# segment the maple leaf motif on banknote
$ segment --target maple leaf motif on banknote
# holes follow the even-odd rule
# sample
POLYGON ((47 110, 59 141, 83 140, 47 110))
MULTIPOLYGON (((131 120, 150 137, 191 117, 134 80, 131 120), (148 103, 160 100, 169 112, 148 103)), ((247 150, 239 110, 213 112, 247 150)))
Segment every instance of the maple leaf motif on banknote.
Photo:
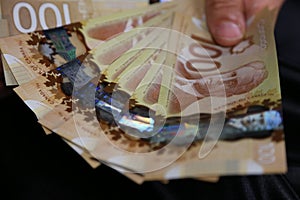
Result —
POLYGON ((42 38, 38 32, 32 32, 34 33, 29 33, 29 35, 31 39, 32 40, 28 40, 27 43, 27 44, 31 46, 35 46, 39 44, 41 42, 45 42, 46 38, 42 38))
POLYGON ((52 88, 48 90, 53 94, 55 99, 60 100, 61 104, 66 105, 67 107, 66 111, 68 112, 72 112, 72 104, 71 97, 66 95, 62 90, 61 85, 63 78, 56 70, 52 70, 54 71, 44 73, 42 76, 46 77, 47 80, 44 83, 45 87, 52 88))
POLYGON ((43 59, 41 59, 40 58, 39 63, 43 64, 47 67, 49 67, 54 63, 50 62, 52 61, 47 58, 49 57, 43 56, 43 59))
POLYGON ((54 63, 54 59, 53 56, 55 53, 55 49, 47 42, 47 38, 40 33, 38 32, 34 32, 29 34, 31 39, 26 41, 29 46, 32 46, 32 48, 29 48, 30 52, 32 53, 32 57, 36 59, 39 63, 43 64, 47 67, 49 67, 54 63))
POLYGON ((92 121, 94 117, 94 113, 90 110, 86 110, 84 111, 83 111, 85 118, 84 120, 88 122, 92 121))
POLYGON ((67 107, 65 110, 70 113, 72 112, 72 102, 70 97, 66 97, 62 99, 62 104, 66 105, 67 107))
POLYGON ((281 109, 282 104, 281 102, 281 98, 278 97, 276 90, 272 89, 271 89, 266 92, 264 92, 261 90, 259 90, 254 93, 253 93, 251 98, 254 99, 250 102, 251 104, 252 105, 261 105, 267 107, 271 109, 281 109))
POLYGON ((111 134, 109 135, 112 135, 112 139, 114 140, 118 140, 122 138, 122 134, 123 135, 121 131, 113 130, 109 130, 105 133, 111 134))
POLYGON ((104 132, 104 133, 111 142, 115 144, 119 147, 125 150, 133 152, 148 152, 153 150, 154 148, 149 142, 141 139, 135 138, 127 134, 125 134, 123 130, 118 126, 112 125, 108 125, 107 123, 100 121, 98 125, 99 127, 99 124, 101 128, 104 132))
POLYGON ((55 53, 55 49, 50 46, 51 45, 44 43, 46 44, 39 44, 38 47, 38 53, 40 53, 44 56, 51 60, 53 60, 52 54, 53 55, 55 53))
POLYGON ((47 79, 46 83, 45 81, 44 84, 48 87, 53 87, 57 85, 57 83, 61 83, 63 78, 62 77, 60 74, 55 71, 50 71, 52 72, 47 72, 42 75, 45 76, 47 79))
POLYGON ((281 130, 275 130, 272 134, 272 141, 277 142, 283 141, 284 139, 284 132, 281 130))
POLYGON ((270 97, 269 99, 265 99, 262 103, 265 107, 268 107, 274 109, 281 109, 281 100, 277 99, 278 100, 272 100, 270 97))

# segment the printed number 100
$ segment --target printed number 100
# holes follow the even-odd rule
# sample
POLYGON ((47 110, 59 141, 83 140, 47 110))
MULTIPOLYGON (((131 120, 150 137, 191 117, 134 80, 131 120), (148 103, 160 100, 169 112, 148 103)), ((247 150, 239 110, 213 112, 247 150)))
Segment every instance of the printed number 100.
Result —
MULTIPOLYGON (((19 2, 14 6, 13 11, 13 19, 16 27, 19 32, 24 33, 32 32, 36 30, 38 26, 38 18, 42 29, 46 29, 50 28, 46 25, 45 13, 47 9, 51 9, 53 12, 56 18, 56 26, 62 26, 63 24, 62 20, 62 16, 59 9, 55 4, 51 3, 45 3, 40 6, 38 12, 38 17, 37 19, 37 14, 33 6, 28 3, 23 2, 19 2), (31 23, 30 27, 27 28, 22 26, 20 16, 20 11, 21 9, 25 9, 29 12, 31 23)), ((65 20, 65 24, 67 24, 71 23, 70 17, 69 8, 68 4, 64 3, 63 5, 62 3, 63 11, 63 16, 65 20)))

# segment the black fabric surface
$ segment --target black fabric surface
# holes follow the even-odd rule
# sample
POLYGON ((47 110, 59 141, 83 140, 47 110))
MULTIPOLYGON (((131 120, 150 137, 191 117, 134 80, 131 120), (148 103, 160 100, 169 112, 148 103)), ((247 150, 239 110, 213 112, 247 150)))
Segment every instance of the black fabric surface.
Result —
POLYGON ((41 127, 36 121, 36 117, 31 111, 12 90, 12 88, 4 86, 3 77, 1 75, 0 88, 0 121, 1 125, 0 164, 0 199, 35 200, 78 200, 119 199, 168 199, 172 200, 189 199, 266 199, 300 199, 300 134, 298 130, 300 115, 300 43, 298 37, 300 33, 300 1, 287 0, 280 12, 275 32, 280 70, 280 77, 282 92, 288 166, 288 173, 280 175, 248 176, 231 176, 221 177, 218 183, 211 183, 188 179, 170 181, 167 185, 160 182, 146 182, 142 185, 138 185, 104 165, 96 169, 92 169, 82 158, 55 134, 45 135, 41 127))

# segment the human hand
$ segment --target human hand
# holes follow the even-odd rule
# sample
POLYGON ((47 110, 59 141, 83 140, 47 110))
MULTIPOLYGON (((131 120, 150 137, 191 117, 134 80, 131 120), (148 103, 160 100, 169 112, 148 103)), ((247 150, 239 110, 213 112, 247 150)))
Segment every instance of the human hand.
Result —
POLYGON ((236 44, 241 41, 246 30, 246 22, 250 17, 254 15, 258 12, 263 8, 267 6, 272 9, 276 8, 280 8, 284 1, 285 0, 205 0, 205 7, 208 27, 215 41, 219 44, 223 46, 231 46, 236 44))

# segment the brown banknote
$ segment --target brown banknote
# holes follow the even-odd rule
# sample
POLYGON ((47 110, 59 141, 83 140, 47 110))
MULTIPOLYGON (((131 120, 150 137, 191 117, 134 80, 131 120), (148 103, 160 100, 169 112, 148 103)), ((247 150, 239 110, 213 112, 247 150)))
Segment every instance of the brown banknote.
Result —
MULTIPOLYGON (((18 34, 22 32, 28 32, 34 29, 39 29, 40 25, 47 25, 47 27, 40 27, 46 29, 58 26, 72 22, 98 16, 102 16, 108 14, 119 11, 131 9, 138 7, 144 7, 147 5, 146 1, 122 1, 121 3, 117 1, 99 1, 72 1, 68 2, 56 1, 50 2, 36 1, 32 2, 16 1, 1 1, 2 9, 0 9, 1 13, 1 37, 18 34), (40 19, 36 19, 34 15, 27 16, 23 11, 27 9, 30 11, 30 14, 37 12, 42 12, 37 17, 41 17, 40 19), (31 19, 31 24, 32 23, 38 21, 42 24, 35 24, 37 27, 30 27, 30 29, 25 29, 30 21, 27 19, 31 19), (61 22, 56 21, 56 25, 52 14, 47 11, 52 9, 56 18, 61 22), (58 19, 61 11, 64 15, 64 22, 58 19), (15 15, 7 14, 9 10, 14 10, 15 15), (38 7, 44 8, 39 10, 38 7), (12 21, 15 23, 7 23, 12 21), (11 24, 11 28, 7 25, 11 24), (70 8, 72 11, 70 14, 70 8), (62 9, 57 9, 61 7, 62 9)), ((8 62, 4 58, 4 54, 1 54, 5 70, 6 84, 11 85, 17 84, 17 83, 9 66, 14 64, 15 58, 9 57, 8 62)), ((72 143, 66 141, 69 145, 79 153, 92 167, 97 167, 100 163, 92 159, 87 152, 80 149, 80 147, 76 146, 72 143)), ((40 118, 45 112, 48 112, 49 107, 45 106, 41 106, 40 102, 25 101, 40 118)), ((52 131, 44 127, 43 128, 47 134, 51 133, 52 131)))
MULTIPOLYGON (((150 42, 147 36, 137 42, 136 34, 131 34, 131 32, 127 32, 108 41, 96 48, 90 51, 90 54, 84 54, 71 61, 64 64, 57 68, 42 73, 32 80, 22 84, 15 88, 15 90, 18 94, 36 114, 39 118, 56 106, 62 104, 69 104, 71 103, 70 99, 72 91, 72 87, 68 92, 67 85, 63 89, 60 85, 67 83, 61 73, 60 69, 68 68, 73 75, 72 80, 74 81, 76 77, 76 70, 82 66, 87 65, 86 77, 82 78, 84 84, 100 76, 100 70, 103 74, 107 73, 104 70, 107 66, 107 62, 112 62, 115 58, 113 57, 119 57, 125 51, 131 48, 132 45, 124 45, 117 40, 121 39, 127 43, 145 46, 144 45, 150 42), (112 56, 116 47, 119 51, 117 56, 112 56), (123 48, 123 52, 119 50, 123 48), (70 70, 75 70, 74 73, 70 70)), ((145 25, 153 26, 160 25, 164 19, 170 17, 169 13, 165 13, 154 17, 145 22, 145 25)), ((129 63, 128 58, 130 61, 131 54, 117 61, 122 61, 118 66, 116 63, 115 67, 122 66, 122 62, 129 63)), ((140 55, 140 52, 132 52, 136 55, 140 55)), ((146 54, 143 51, 145 57, 151 57, 146 54)), ((169 25, 172 21, 168 21, 169 25)))
MULTIPOLYGON (((66 127, 68 127, 68 131, 62 130, 65 133, 63 137, 68 139, 73 142, 71 143, 75 143, 82 140, 75 135, 72 134, 76 133, 76 128, 72 120, 70 110, 67 105, 71 105, 71 100, 66 94, 62 92, 63 90, 62 86, 64 82, 63 79, 59 73, 59 69, 54 71, 51 71, 36 79, 30 82, 21 85, 14 90, 19 94, 19 95, 33 110, 36 114, 42 116, 43 125, 47 127, 51 127, 54 132, 60 132, 60 118, 64 115, 63 119, 69 122, 64 122, 66 127), (42 113, 39 113, 39 110, 43 110, 44 107, 50 107, 45 118, 42 113), (36 104, 37 101, 40 106, 30 106, 30 104, 36 104), (52 105, 58 105, 53 109, 52 105), (59 104, 66 104, 66 108, 62 105, 59 104), (39 94, 35 93, 40 90, 39 94), (37 87, 34 89, 30 87, 37 87), (57 117, 57 120, 53 119, 57 117), (50 117, 52 119, 47 119, 50 117), (53 101, 49 100, 52 99, 53 101), (61 102, 64 101, 64 103, 61 102)), ((203 178, 198 176, 199 179, 213 182, 218 180, 217 177, 207 177, 203 178)), ((139 44, 145 43, 146 40, 141 40, 139 44)), ((160 20, 155 21, 161 21, 162 18, 160 16, 156 18, 160 20)), ((74 62, 70 65, 74 67, 74 62)), ((112 40, 107 43, 113 42, 112 40)), ((147 54, 144 55, 147 57, 147 54)), ((127 175, 127 173, 124 174, 127 175)))
POLYGON ((175 6, 171 3, 165 3, 163 4, 153 5, 146 7, 128 11, 124 11, 101 17, 88 19, 85 21, 76 22, 56 28, 31 32, 8 37, 0 38, 0 44, 1 52, 6 61, 5 69, 9 68, 6 74, 12 74, 17 83, 13 80, 6 80, 10 84, 21 84, 33 79, 38 75, 44 72, 55 68, 77 57, 86 53, 91 49, 107 40, 111 39, 112 36, 131 29, 134 27, 139 26, 146 22, 164 10, 175 6))
MULTIPOLYGON (((274 127, 279 129, 269 134, 268 137, 263 132, 267 130, 267 124, 260 124, 262 118, 258 118, 252 122, 254 126, 261 127, 262 132, 257 134, 256 138, 260 133, 262 138, 265 135, 265 139, 260 139, 247 138, 247 135, 244 135, 245 139, 232 142, 217 141, 218 150, 214 149, 216 157, 210 156, 200 160, 197 156, 192 159, 184 160, 180 168, 179 172, 167 176, 177 178, 181 176, 190 176, 202 174, 230 174, 235 170, 237 174, 260 173, 273 173, 277 170, 282 173, 286 170, 284 144, 282 126, 274 127), (235 145, 240 146, 247 147, 245 151, 240 151, 233 153, 236 148, 235 145), (266 159, 268 152, 273 152, 272 156, 266 159), (182 170, 191 167, 195 167, 195 170, 182 170), (216 161, 214 169, 210 167, 216 161), (206 164, 205 159, 208 163, 211 158, 211 164, 206 164)), ((247 112, 251 108, 257 106, 261 106, 269 110, 280 111, 280 91, 279 87, 278 76, 268 74, 268 82, 264 80, 266 77, 266 70, 262 64, 262 60, 257 61, 256 59, 262 58, 260 53, 258 57, 255 57, 259 54, 249 54, 252 56, 243 56, 241 60, 246 63, 233 69, 229 66, 224 73, 221 71, 221 78, 227 78, 227 72, 233 78, 229 77, 232 82, 232 87, 225 88, 228 105, 221 105, 215 109, 222 109, 222 106, 228 106, 226 111, 232 113, 233 116, 247 112), (262 83, 261 88, 253 91, 253 89, 262 83), (255 61, 248 64, 248 57, 255 61), (261 76, 257 77, 257 70, 261 76), (245 85, 240 81, 247 81, 245 85), (258 69, 253 71, 254 67, 258 69), (242 87, 241 91, 238 86, 242 87), (242 75, 242 77, 237 76, 242 75)), ((122 131, 112 126, 109 128, 103 125, 104 132, 111 136, 111 138, 115 145, 122 146, 128 150, 133 150, 129 140, 126 148, 126 141, 129 138, 115 137, 115 134, 122 131)), ((241 125, 257 116, 249 114, 243 119, 232 119, 230 125, 244 130, 241 125)), ((195 155, 195 152, 200 151, 201 143, 194 143, 196 146, 194 152, 191 150, 186 152, 182 158, 195 155)), ((142 152, 148 151, 146 145, 141 145, 142 141, 139 141, 133 149, 142 152)), ((216 83, 220 83, 220 77, 213 76, 209 74, 203 78, 207 78, 213 85, 214 79, 212 78, 217 78, 216 83)), ((269 67, 268 71, 276 73, 277 69, 272 69, 275 65, 272 64, 273 60, 269 60, 270 64, 265 64, 269 67)), ((207 103, 200 106, 204 111, 204 113, 209 113, 204 109, 209 109, 210 104, 205 101, 201 101, 201 103, 207 103)), ((270 58, 274 56, 274 47, 269 47, 267 54, 273 54, 270 58)), ((101 144, 95 152, 101 153, 101 148, 105 145, 101 144)), ((133 161, 129 159, 127 164, 131 167, 136 167, 129 164, 133 161)), ((212 94, 218 96, 217 90, 213 90, 212 94)), ((272 36, 270 36, 269 45, 272 45, 272 36)), ((252 26, 257 27, 257 22, 254 21, 252 26)), ((169 97, 162 93, 158 96, 169 97)), ((107 159, 111 159, 111 155, 107 155, 107 159)), ((203 100, 205 97, 200 96, 200 100, 203 100)), ((224 134, 226 134, 227 129, 224 128, 224 134)), ((182 90, 176 92, 177 96, 182 90)), ((270 117, 275 122, 277 119, 270 117)), ((64 130, 64 125, 59 128, 64 130)), ((191 98, 185 98, 182 100, 188 100, 191 98)), ((86 130, 80 130, 81 134, 86 130)), ((268 114, 261 112, 261 115, 268 114)), ((208 94, 207 98, 212 98, 208 94)), ((247 42, 247 47, 250 42, 247 42)), ((243 133, 246 134, 247 130, 243 133)), ((272 29, 270 29, 270 35, 272 29)), ((64 132, 62 130, 58 132, 64 132)), ((277 111, 275 115, 277 116, 277 111)), ((167 170, 168 168, 163 169, 167 170)))
MULTIPOLYGON (((27 84, 20 85, 16 90, 19 95, 22 91, 25 100, 34 99, 47 105, 52 104, 54 109, 48 112, 40 119, 40 123, 72 142, 80 139, 84 142, 83 146, 96 158, 110 164, 114 168, 129 172, 143 172, 145 180, 170 179, 208 175, 284 173, 286 169, 284 133, 282 125, 280 88, 273 31, 272 11, 266 9, 249 22, 248 32, 243 41, 238 45, 226 48, 218 46, 212 41, 202 18, 184 15, 179 11, 174 13, 173 28, 194 40, 186 47, 180 42, 185 36, 175 34, 175 43, 171 43, 172 54, 153 50, 154 46, 147 50, 131 47, 134 51, 125 52, 111 59, 109 63, 96 60, 97 56, 105 55, 105 50, 91 52, 91 59, 85 59, 86 64, 79 60, 75 69, 76 63, 68 63, 47 73, 27 84), (148 92, 147 88, 135 91, 141 82, 145 85, 155 79, 159 90, 154 100, 166 111, 157 113, 165 115, 161 118, 167 122, 165 126, 161 126, 163 132, 143 138, 141 134, 148 134, 147 130, 156 128, 150 113, 151 104, 146 97, 148 92), (221 125, 220 133, 216 135, 216 130, 212 129, 213 134, 205 133, 211 123, 221 125), (35 96, 30 91, 37 86, 45 91, 35 96), (195 104, 195 110, 188 110, 190 104, 195 104), (225 119, 221 119, 212 114, 221 114, 225 119), (155 67, 155 61, 160 66, 164 65, 169 67, 155 67), (148 60, 146 52, 154 57, 148 60), (134 112, 123 114, 126 109, 134 112), (130 71, 132 74, 134 79, 130 81, 130 71), (141 99, 146 100, 139 105, 141 99), (98 67, 99 62, 104 68, 98 67), (74 78, 73 71, 78 76, 74 78), (115 102, 109 102, 113 97, 115 102), (169 147, 166 142, 172 143, 169 147), (227 115, 222 115, 223 110, 227 115), (156 72, 157 76, 152 75, 156 72)), ((121 45, 124 41, 120 39, 119 44, 107 42, 110 47, 121 45)), ((118 38, 128 38, 128 33, 123 33, 118 38)), ((146 40, 136 38, 139 45, 146 40)))
MULTIPOLYGON (((64 96, 61 90, 56 91, 55 97, 51 97, 54 95, 47 95, 52 93, 47 90, 52 88, 46 87, 42 84, 38 84, 39 81, 44 81, 42 76, 37 79, 32 81, 28 84, 27 83, 16 89, 19 95, 30 108, 32 109, 39 119, 46 113, 51 110, 52 110, 55 105, 59 104, 60 100, 55 102, 50 101, 49 104, 49 99, 59 99, 58 97, 64 96), (36 89, 42 93, 38 95, 45 97, 39 98, 36 94, 36 90, 32 90, 30 86, 26 86, 28 85, 35 85, 36 89), (46 102, 42 99, 48 99, 46 102), (32 95, 29 94, 32 93, 32 95)), ((115 51, 115 48, 111 49, 110 47, 115 47, 118 42, 119 37, 116 37, 111 40, 106 42, 104 48, 96 48, 98 49, 94 57, 99 59, 99 65, 98 65, 101 70, 105 65, 101 67, 101 63, 105 63, 111 61, 109 60, 114 59, 112 55, 114 55, 118 52, 120 56, 124 50, 130 48, 130 45, 125 48, 124 45, 117 46, 119 51, 115 51), (120 49, 124 49, 121 52, 120 49)), ((167 13, 149 20, 144 25, 151 26, 158 26, 158 25, 162 26, 162 22, 163 23, 167 22, 170 15, 171 14, 167 13)), ((135 38, 134 34, 128 33, 125 38, 122 34, 122 40, 127 42, 125 43, 133 43, 137 41, 137 38, 135 38)), ((145 43, 149 43, 148 38, 140 42, 141 44, 145 43)), ((58 72, 48 72, 49 76, 58 72)), ((85 56, 81 56, 81 60, 85 59, 85 56)), ((77 60, 72 63, 78 64, 77 60)), ((172 22, 169 21, 167 24, 172 22)), ((44 129, 47 130, 47 128, 44 129)))
MULTIPOLYGON (((11 1, 5 0, 1 0, 0 5, 0 23, 1 27, 0 32, 0 37, 5 37, 18 34, 32 32, 38 30, 43 30, 62 26, 63 25, 96 17, 106 15, 125 10, 144 7, 148 6, 148 2, 144 0, 113 1, 93 0, 59 1, 29 1, 15 0, 11 1)), ((9 67, 5 66, 4 74, 7 85, 16 85, 17 83, 9 67)))
MULTIPOLYGON (((1 37, 27 32, 38 29, 46 29, 63 25, 64 24, 68 24, 72 22, 84 20, 92 17, 101 16, 119 11, 131 9, 138 7, 145 7, 149 3, 146 1, 129 1, 100 1, 55 1, 51 2, 37 1, 0 1, 0 8, 1 37), (28 16, 24 10, 28 9, 30 16, 28 16), (9 14, 13 11, 14 15, 9 14), (52 15, 51 10, 53 11, 54 16, 52 15), (40 15, 34 15, 35 12, 40 15)), ((8 59, 9 65, 2 54, 3 62, 5 70, 6 83, 9 85, 13 85, 17 83, 9 67, 9 66, 15 59, 8 59)), ((93 167, 97 167, 100 163, 94 160, 88 155, 87 151, 81 150, 80 147, 76 146, 72 143, 65 141, 77 152, 93 167)), ((29 105, 39 117, 43 115, 43 113, 49 110, 45 107, 41 106, 40 103, 34 102, 27 102, 29 105)), ((43 127, 46 133, 51 133, 52 131, 44 127, 43 127)))

